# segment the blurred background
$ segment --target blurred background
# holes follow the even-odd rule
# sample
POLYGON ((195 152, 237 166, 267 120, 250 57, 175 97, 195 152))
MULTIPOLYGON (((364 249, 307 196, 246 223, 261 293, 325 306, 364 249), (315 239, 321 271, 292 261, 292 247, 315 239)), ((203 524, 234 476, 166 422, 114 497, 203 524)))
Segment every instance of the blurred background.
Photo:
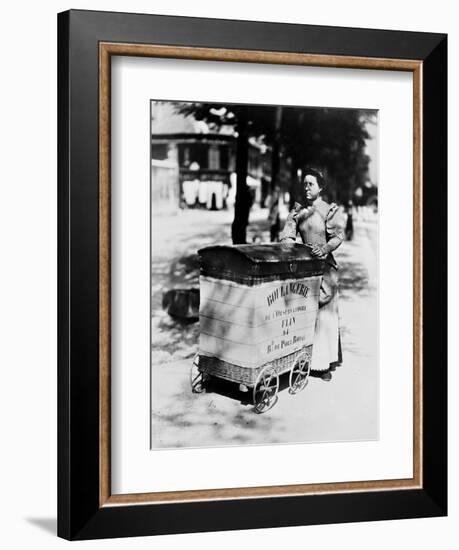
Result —
POLYGON ((218 210, 226 209, 233 212, 231 235, 233 244, 241 244, 251 240, 247 233, 251 211, 277 206, 281 222, 296 199, 302 201, 299 186, 304 165, 316 166, 323 170, 327 183, 326 199, 356 210, 357 216, 365 206, 377 211, 377 111, 373 110, 229 104, 160 102, 152 101, 151 106, 151 174, 153 211, 159 215, 169 215, 185 209, 218 210))

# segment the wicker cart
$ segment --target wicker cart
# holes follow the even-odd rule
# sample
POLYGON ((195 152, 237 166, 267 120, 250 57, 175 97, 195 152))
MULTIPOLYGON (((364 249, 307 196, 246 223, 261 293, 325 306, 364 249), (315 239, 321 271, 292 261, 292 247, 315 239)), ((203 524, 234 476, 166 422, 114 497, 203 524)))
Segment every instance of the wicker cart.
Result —
POLYGON ((272 408, 278 400, 279 378, 283 373, 289 373, 289 390, 293 395, 304 389, 308 381, 323 265, 322 261, 311 259, 308 247, 301 244, 277 244, 261 245, 211 246, 200 250, 200 330, 199 351, 194 359, 191 371, 191 389, 198 393, 204 391, 206 383, 211 376, 238 384, 241 391, 252 392, 254 411, 261 414, 272 408))

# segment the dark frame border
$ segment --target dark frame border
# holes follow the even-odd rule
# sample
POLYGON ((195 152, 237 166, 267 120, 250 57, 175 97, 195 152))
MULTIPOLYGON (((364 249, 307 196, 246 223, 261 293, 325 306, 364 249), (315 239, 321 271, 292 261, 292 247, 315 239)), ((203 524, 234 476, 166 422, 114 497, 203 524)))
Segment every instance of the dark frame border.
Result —
POLYGON ((70 11, 58 15, 58 269, 58 535, 70 539, 82 539, 374 520, 445 515, 447 506, 446 293, 447 72, 447 35, 299 25, 82 11, 70 11), (246 50, 257 51, 422 61, 422 154, 423 188, 428 191, 429 203, 422 204, 422 308, 430 314, 423 316, 421 352, 424 364, 436 367, 423 370, 422 401, 423 407, 422 488, 345 493, 241 499, 134 505, 100 506, 100 462, 99 297, 99 46, 101 42, 246 50))
POLYGON ((100 344, 99 367, 100 377, 100 506, 125 504, 166 503, 181 501, 212 500, 242 498, 292 496, 329 493, 420 488, 422 484, 422 401, 421 397, 422 381, 422 311, 420 295, 422 287, 422 259, 421 250, 422 228, 422 171, 421 162, 422 146, 421 142, 422 128, 422 65, 420 61, 261 51, 257 50, 242 50, 99 42, 99 210, 100 218, 99 229, 100 271, 99 290, 100 313, 99 322, 100 344), (413 478, 374 480, 351 482, 251 487, 127 494, 111 494, 111 420, 110 383, 111 364, 110 349, 111 304, 110 283, 110 241, 111 225, 110 221, 111 159, 111 64, 113 56, 127 56, 189 60, 215 60, 222 62, 266 63, 287 65, 392 70, 411 72, 413 82, 413 202, 413 288, 415 293, 413 306, 413 478))

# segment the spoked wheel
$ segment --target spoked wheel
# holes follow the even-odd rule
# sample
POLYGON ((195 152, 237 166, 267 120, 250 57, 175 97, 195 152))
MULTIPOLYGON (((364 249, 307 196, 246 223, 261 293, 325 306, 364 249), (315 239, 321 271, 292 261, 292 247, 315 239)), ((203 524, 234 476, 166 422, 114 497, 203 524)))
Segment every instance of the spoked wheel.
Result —
POLYGON ((253 391, 254 411, 258 414, 264 413, 272 408, 277 403, 279 386, 279 377, 275 370, 271 367, 266 367, 259 375, 253 391))
POLYGON ((206 378, 204 374, 199 370, 199 354, 196 354, 193 360, 190 373, 190 378, 191 388, 193 393, 203 393, 205 390, 205 386, 206 378))
POLYGON ((310 359, 306 353, 301 353, 295 360, 293 365, 290 371, 290 375, 289 382, 290 383, 289 392, 292 394, 296 394, 303 390, 308 383, 310 371, 310 359))

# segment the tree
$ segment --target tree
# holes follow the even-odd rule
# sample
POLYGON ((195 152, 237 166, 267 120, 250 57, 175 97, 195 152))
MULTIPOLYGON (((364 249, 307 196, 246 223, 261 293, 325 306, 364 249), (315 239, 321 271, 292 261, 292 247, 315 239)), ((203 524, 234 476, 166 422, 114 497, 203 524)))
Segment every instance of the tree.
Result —
MULTIPOLYGON (((274 114, 274 132, 272 137, 271 174, 271 193, 273 193, 278 183, 278 179, 280 166, 280 155, 282 143, 281 142, 281 137, 283 113, 283 106, 276 106, 274 114)), ((266 136, 268 141, 269 141, 269 136, 266 136)))
POLYGON ((204 120, 212 129, 220 129, 224 126, 231 126, 236 134, 236 193, 234 219, 232 225, 232 238, 233 244, 244 244, 248 241, 246 237, 250 211, 252 204, 252 196, 247 185, 249 142, 251 136, 257 137, 263 135, 267 135, 273 133, 274 107, 240 105, 236 104, 225 106, 213 103, 181 103, 178 108, 179 112, 186 115, 191 115, 197 120, 204 120))
POLYGON ((365 126, 375 118, 374 111, 350 109, 285 106, 268 106, 208 103, 180 103, 177 108, 182 114, 191 115, 198 120, 203 120, 213 129, 220 129, 224 126, 232 127, 236 135, 236 172, 237 178, 234 220, 232 226, 232 238, 234 244, 246 243, 246 233, 252 200, 247 184, 249 137, 257 137, 271 148, 272 155, 271 174, 271 193, 278 182, 278 178, 281 154, 291 160, 291 175, 290 192, 291 200, 301 199, 298 172, 307 165, 314 165, 324 170, 328 185, 329 199, 346 204, 353 196, 356 189, 363 186, 368 179, 369 158, 365 153, 365 141, 370 137, 365 126))
MULTIPOLYGON (((350 200, 356 188, 364 183, 368 178, 368 170, 369 158, 365 153, 365 141, 370 137, 366 129, 366 124, 374 118, 374 112, 355 109, 284 107, 282 142, 292 161, 292 177, 300 169, 307 165, 314 165, 322 169, 325 173, 328 184, 328 193, 331 199, 339 202, 346 203, 350 200)), ((300 197, 300 190, 292 188, 291 193, 295 196, 300 197)))

